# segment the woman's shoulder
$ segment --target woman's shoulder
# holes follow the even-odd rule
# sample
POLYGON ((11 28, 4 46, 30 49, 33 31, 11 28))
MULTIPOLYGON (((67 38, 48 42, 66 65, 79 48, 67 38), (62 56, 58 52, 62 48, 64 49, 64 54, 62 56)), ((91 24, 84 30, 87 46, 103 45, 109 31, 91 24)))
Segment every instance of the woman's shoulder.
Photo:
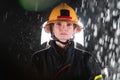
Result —
POLYGON ((77 42, 74 42, 74 48, 79 51, 87 54, 90 55, 90 52, 86 50, 86 48, 84 46, 77 42))
POLYGON ((45 54, 46 52, 46 50, 47 52, 50 47, 48 44, 48 42, 46 42, 41 45, 39 50, 36 51, 32 54, 32 58, 34 56, 41 56, 45 54))

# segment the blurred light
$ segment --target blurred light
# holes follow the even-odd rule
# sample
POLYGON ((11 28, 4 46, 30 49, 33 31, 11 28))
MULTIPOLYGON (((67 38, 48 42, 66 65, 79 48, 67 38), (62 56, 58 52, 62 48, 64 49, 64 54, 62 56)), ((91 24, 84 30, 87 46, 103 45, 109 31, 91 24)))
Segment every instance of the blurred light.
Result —
POLYGON ((51 8, 55 5, 59 3, 61 0, 19 0, 20 5, 26 10, 33 11, 41 11, 45 10, 49 8, 51 8))
POLYGON ((107 78, 109 75, 108 68, 107 67, 103 69, 102 72, 107 78))
POLYGON ((118 1, 117 6, 118 9, 120 9, 120 1, 118 1))

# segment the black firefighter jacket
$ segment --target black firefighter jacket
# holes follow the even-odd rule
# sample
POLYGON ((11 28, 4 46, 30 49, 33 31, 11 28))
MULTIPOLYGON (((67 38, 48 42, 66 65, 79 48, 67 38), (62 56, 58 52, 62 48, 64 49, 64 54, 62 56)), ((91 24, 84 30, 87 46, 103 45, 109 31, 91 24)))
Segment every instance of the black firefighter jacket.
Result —
POLYGON ((101 80, 101 71, 100 66, 96 59, 90 54, 82 49, 83 48, 82 46, 77 44, 73 42, 70 42, 68 46, 63 50, 57 47, 54 41, 50 41, 46 48, 43 49, 38 51, 33 54, 32 59, 32 61, 34 65, 38 76, 38 80, 101 80))

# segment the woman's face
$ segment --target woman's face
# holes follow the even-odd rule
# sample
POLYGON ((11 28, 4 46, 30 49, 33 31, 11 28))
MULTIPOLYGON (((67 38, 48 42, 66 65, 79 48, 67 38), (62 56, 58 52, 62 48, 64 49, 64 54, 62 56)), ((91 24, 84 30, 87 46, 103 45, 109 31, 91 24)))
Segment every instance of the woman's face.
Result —
POLYGON ((76 31, 76 27, 74 30, 73 24, 68 22, 62 21, 57 21, 59 22, 55 22, 53 28, 53 33, 57 39, 58 39, 63 42, 65 42, 71 38, 74 34, 76 31))

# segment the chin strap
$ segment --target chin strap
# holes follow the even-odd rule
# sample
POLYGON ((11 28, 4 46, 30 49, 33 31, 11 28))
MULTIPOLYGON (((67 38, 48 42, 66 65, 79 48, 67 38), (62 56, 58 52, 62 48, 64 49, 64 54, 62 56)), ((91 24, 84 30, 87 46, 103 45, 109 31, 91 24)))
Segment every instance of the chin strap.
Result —
POLYGON ((65 45, 72 43, 70 42, 74 40, 72 39, 70 39, 65 42, 63 42, 58 39, 52 34, 51 36, 53 39, 54 40, 59 42, 65 45))
POLYGON ((70 42, 70 40, 68 40, 65 42, 59 41, 61 40, 55 40, 65 45, 69 44, 70 42))

